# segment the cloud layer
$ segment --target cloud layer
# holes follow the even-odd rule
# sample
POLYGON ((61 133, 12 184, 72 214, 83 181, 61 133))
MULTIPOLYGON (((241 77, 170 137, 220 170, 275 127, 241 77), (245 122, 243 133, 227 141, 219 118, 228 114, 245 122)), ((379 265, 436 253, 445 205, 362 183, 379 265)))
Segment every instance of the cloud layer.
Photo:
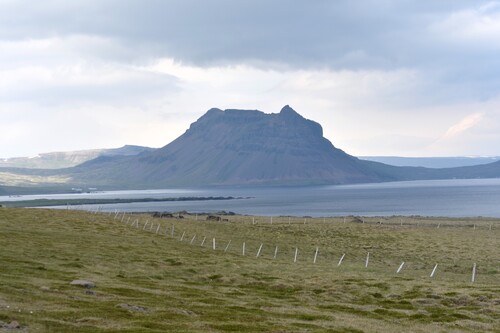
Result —
POLYGON ((275 113, 286 103, 307 117, 321 122, 326 136, 337 146, 357 155, 499 155, 500 127, 500 1, 443 1, 295 1, 229 0, 199 1, 192 0, 148 1, 47 1, 41 2, 0 0, 0 157, 30 155, 45 151, 120 146, 127 143, 162 146, 183 132, 189 124, 211 107, 260 109, 275 113))

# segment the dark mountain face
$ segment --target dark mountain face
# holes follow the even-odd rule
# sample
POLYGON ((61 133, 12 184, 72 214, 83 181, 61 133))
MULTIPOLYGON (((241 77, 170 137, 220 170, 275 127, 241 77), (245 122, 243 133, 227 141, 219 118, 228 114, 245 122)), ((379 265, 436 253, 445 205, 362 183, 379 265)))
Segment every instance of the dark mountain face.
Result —
POLYGON ((312 184, 324 183, 337 184, 381 181, 385 179, 372 172, 357 159, 334 147, 323 135, 321 125, 303 117, 286 105, 279 114, 267 114, 254 110, 229 110, 211 109, 190 127, 184 134, 168 145, 155 151, 141 154, 133 157, 109 158, 100 158, 83 165, 75 178, 88 178, 99 179, 103 177, 116 183, 125 177, 126 181, 147 186, 238 184, 263 183, 312 184))

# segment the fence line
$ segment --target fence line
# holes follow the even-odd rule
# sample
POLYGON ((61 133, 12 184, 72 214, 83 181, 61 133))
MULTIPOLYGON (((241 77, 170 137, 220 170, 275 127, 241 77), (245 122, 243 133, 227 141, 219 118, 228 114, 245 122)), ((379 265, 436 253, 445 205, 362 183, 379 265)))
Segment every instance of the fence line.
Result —
MULTIPOLYGON (((157 226, 156 231, 152 231, 155 222, 151 222, 149 230, 145 230, 149 223, 147 219, 142 229, 142 230, 148 232, 153 232, 158 235, 162 229, 165 228, 165 235, 168 235, 168 224, 163 225, 160 221, 157 226)), ((475 283, 477 275, 477 264, 475 261, 472 266, 471 279, 471 284, 475 283)), ((307 259, 299 260, 299 247, 296 245, 292 262, 307 262, 307 259)), ((140 230, 139 225, 141 224, 140 219, 135 219, 129 226, 130 216, 124 224, 131 227, 135 227, 140 230)), ((312 262, 314 265, 320 257, 319 254, 320 247, 316 245, 313 257, 312 262)), ((396 270, 396 274, 402 273, 403 269, 407 264, 404 260, 396 270)), ((261 257, 262 250, 265 244, 262 241, 257 251, 256 258, 261 257)), ((246 247, 248 240, 242 241, 242 255, 245 256, 246 247)), ((436 262, 429 277, 432 278, 435 276, 438 266, 436 262)), ((343 253, 338 261, 337 266, 341 266, 347 253, 343 253)), ((212 248, 214 251, 219 249, 216 246, 216 238, 215 235, 212 239, 212 248)), ((271 259, 277 259, 278 255, 278 245, 275 244, 274 254, 271 259)), ((365 267, 367 269, 370 258, 370 252, 366 252, 365 267)), ((229 239, 224 249, 224 253, 228 252, 232 240, 229 239)), ((179 242, 185 242, 186 231, 183 231, 179 242)), ((116 211, 112 221, 115 221, 120 217, 120 212, 116 211)), ((170 229, 173 239, 175 227, 173 222, 170 229)), ((283 254, 279 257, 282 259, 286 257, 287 250, 279 252, 283 254)), ((200 246, 204 247, 207 236, 204 236, 200 246)), ((192 245, 196 237, 195 233, 188 244, 192 245)), ((119 222, 123 222, 126 216, 124 212, 119 222)), ((90 212, 91 215, 95 215, 99 213, 98 209, 94 212, 90 212)), ((332 260, 322 260, 322 263, 328 262, 332 264, 332 260)), ((224 239, 219 239, 218 243, 224 242, 224 239)), ((255 243, 259 242, 256 240, 251 240, 255 243)), ((488 229, 492 229, 491 223, 488 229)), ((97 221, 93 217, 92 221, 97 221)), ((252 220, 252 224, 257 223, 252 220)), ((357 263, 359 258, 355 258, 357 263)), ((287 247, 280 246, 282 249, 287 247)), ((438 225, 439 228, 442 225, 438 225)), ((476 228, 474 224, 474 230, 476 228)), ((383 263, 387 265, 384 261, 383 263)))

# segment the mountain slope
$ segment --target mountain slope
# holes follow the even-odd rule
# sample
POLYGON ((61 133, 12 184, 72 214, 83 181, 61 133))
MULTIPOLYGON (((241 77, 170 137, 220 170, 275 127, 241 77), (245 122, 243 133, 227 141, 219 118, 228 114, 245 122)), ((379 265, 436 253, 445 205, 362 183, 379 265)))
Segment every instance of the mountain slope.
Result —
POLYGON ((144 153, 134 157, 108 158, 99 158, 82 165, 73 173, 74 178, 86 181, 105 178, 115 183, 125 179, 138 185, 147 186, 160 185, 183 185, 248 184, 270 183, 281 184, 313 184, 324 183, 337 184, 384 181, 389 179, 378 175, 367 168, 356 158, 334 147, 323 135, 321 125, 303 117, 286 105, 279 114, 267 114, 254 110, 229 110, 211 109, 197 121, 182 135, 170 144, 153 152, 144 153), (118 167, 126 165, 126 170, 118 167))
POLYGON ((371 170, 382 178, 392 178, 393 181, 429 180, 448 179, 464 179, 487 178, 500 178, 500 161, 481 165, 447 168, 404 167, 394 166, 372 161, 360 160, 361 163, 367 168, 371 170))
POLYGON ((484 165, 438 169, 419 167, 399 167, 371 161, 360 160, 335 147, 323 135, 321 125, 305 118, 286 105, 279 114, 267 114, 256 110, 212 109, 191 125, 185 133, 169 144, 160 149, 148 150, 136 155, 103 155, 72 168, 53 170, 31 169, 0 169, 0 185, 29 186, 84 187, 97 187, 103 189, 135 188, 135 189, 215 185, 238 185, 261 184, 292 185, 367 183, 374 182, 462 178, 500 178, 500 161, 484 165))
POLYGON ((500 160, 499 156, 493 157, 408 157, 386 156, 358 156, 359 159, 373 161, 395 166, 408 166, 432 168, 447 168, 467 166, 472 166, 492 163, 500 160))

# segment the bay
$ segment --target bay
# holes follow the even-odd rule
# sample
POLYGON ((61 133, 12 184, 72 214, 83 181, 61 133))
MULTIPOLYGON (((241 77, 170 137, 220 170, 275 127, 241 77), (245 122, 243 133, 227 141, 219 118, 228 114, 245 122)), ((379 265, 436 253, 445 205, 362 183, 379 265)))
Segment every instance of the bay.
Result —
MULTIPOLYGON (((116 210, 128 212, 167 211, 171 212, 184 211, 196 213, 206 212, 229 211, 241 214, 275 216, 309 216, 313 217, 354 215, 367 216, 388 216, 393 215, 410 216, 414 215, 452 217, 500 217, 500 179, 473 179, 471 180, 452 180, 420 181, 343 185, 284 187, 256 187, 242 186, 148 190, 112 191, 94 193, 43 195, 30 195, 18 197, 0 196, 0 201, 25 200, 45 198, 49 199, 108 198, 161 198, 227 196, 248 198, 242 199, 215 201, 148 202, 99 205, 103 211, 112 211, 116 210)), ((76 207, 80 209, 97 209, 97 204, 76 207)), ((66 208, 64 205, 50 208, 66 208)))

